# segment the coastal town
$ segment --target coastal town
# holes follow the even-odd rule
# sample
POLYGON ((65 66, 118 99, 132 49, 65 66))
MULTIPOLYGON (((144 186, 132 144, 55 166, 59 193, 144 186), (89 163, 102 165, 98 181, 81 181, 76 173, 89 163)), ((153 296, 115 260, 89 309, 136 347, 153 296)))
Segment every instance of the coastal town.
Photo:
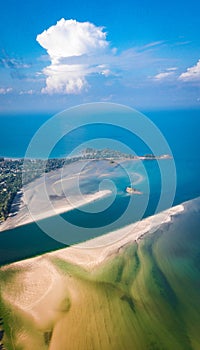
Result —
POLYGON ((48 171, 54 170, 63 166, 64 161, 60 159, 56 160, 51 159, 46 162, 43 160, 26 160, 24 163, 24 159, 10 159, 1 157, 0 160, 0 222, 4 221, 9 215, 10 209, 13 201, 17 193, 21 190, 22 184, 26 184, 41 176, 41 175, 45 166, 45 172, 50 172, 48 171))
MULTIPOLYGON (((65 158, 47 159, 49 160, 39 159, 12 159, 0 157, 0 223, 6 220, 10 213, 12 203, 17 193, 22 189, 22 185, 26 185, 42 175, 45 171, 45 173, 61 168, 66 165, 74 162, 86 160, 108 160, 111 164, 113 163, 125 160, 140 160, 145 161, 145 160, 168 159, 172 157, 169 155, 164 155, 156 156, 152 154, 147 154, 143 156, 138 156, 131 154, 129 154, 107 148, 103 149, 86 148, 79 153, 65 158)), ((130 194, 141 194, 136 190, 129 188, 126 192, 130 194)))

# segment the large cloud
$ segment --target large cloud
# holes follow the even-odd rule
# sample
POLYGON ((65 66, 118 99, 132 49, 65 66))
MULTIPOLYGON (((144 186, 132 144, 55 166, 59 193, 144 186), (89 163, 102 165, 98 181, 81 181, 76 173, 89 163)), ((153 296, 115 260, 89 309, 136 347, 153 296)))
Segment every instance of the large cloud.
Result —
POLYGON ((44 68, 43 72, 46 77, 46 87, 42 89, 42 93, 67 93, 67 94, 80 92, 87 87, 86 77, 91 74, 96 73, 108 74, 109 71, 107 65, 106 67, 96 63, 94 58, 105 54, 109 44, 106 38, 106 34, 103 30, 103 27, 98 27, 91 23, 87 22, 81 23, 75 20, 68 20, 62 19, 56 24, 37 36, 37 40, 40 45, 47 50, 51 63, 48 67, 44 68))
POLYGON ((199 60, 196 65, 195 65, 191 67, 187 68, 187 71, 183 73, 179 76, 179 79, 185 81, 200 81, 200 60, 199 60))

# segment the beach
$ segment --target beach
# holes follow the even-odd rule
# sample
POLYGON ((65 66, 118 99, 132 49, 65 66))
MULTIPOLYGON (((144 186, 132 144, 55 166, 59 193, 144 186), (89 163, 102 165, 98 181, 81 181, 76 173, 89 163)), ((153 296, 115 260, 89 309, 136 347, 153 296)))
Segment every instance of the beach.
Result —
POLYGON ((98 162, 98 169, 97 169, 86 161, 84 161, 71 164, 59 169, 46 174, 35 180, 27 185, 23 186, 22 190, 18 192, 12 204, 9 216, 6 221, 2 222, 0 225, 0 232, 7 230, 56 215, 61 214, 103 198, 111 194, 109 189, 102 190, 95 186, 91 187, 90 181, 94 183, 94 178, 97 178, 100 172, 100 168, 102 164, 104 165, 102 173, 100 175, 103 180, 107 173, 107 169, 109 166, 109 162, 101 161, 98 162), (94 174, 90 174, 92 170, 94 174))
MULTIPOLYGON (((107 160, 91 160, 81 161, 66 165, 62 168, 45 174, 28 184, 23 186, 21 191, 18 192, 12 204, 9 216, 6 220, 0 224, 0 232, 18 227, 29 223, 47 218, 76 209, 103 198, 114 195, 120 190, 122 195, 126 194, 126 185, 140 186, 141 184, 145 184, 145 179, 144 174, 134 170, 138 165, 137 161, 133 160, 124 161, 124 159, 120 162, 111 163, 107 160)), ((112 204, 112 197, 109 203, 112 204)), ((137 193, 143 193, 138 191, 137 193)))
POLYGON ((153 216, 151 216, 140 221, 104 235, 91 239, 85 242, 81 243, 53 252, 45 254, 39 257, 28 259, 11 264, 8 266, 17 267, 24 267, 34 265, 39 259, 41 267, 41 264, 44 258, 46 265, 46 257, 50 256, 65 260, 77 265, 84 267, 86 269, 90 270, 104 262, 107 258, 111 256, 127 245, 135 242, 139 242, 145 235, 157 231, 161 225, 170 222, 173 216, 184 212, 184 205, 182 204, 166 210, 153 216))
MULTIPOLYGON (((67 285, 70 291, 70 282, 69 277, 65 276, 65 278, 58 273, 55 267, 52 263, 53 260, 57 260, 72 264, 74 266, 78 266, 86 271, 91 272, 103 265, 108 261, 113 259, 119 255, 129 246, 139 243, 145 236, 150 234, 166 223, 170 223, 173 217, 184 212, 184 205, 178 205, 163 212, 147 218, 123 228, 107 234, 67 248, 44 254, 40 256, 13 263, 0 268, 0 270, 4 272, 12 270, 21 271, 17 281, 23 285, 24 292, 15 293, 12 286, 9 292, 6 287, 6 290, 2 295, 6 300, 27 312, 30 312, 37 322, 45 322, 45 315, 41 320, 37 319, 36 314, 40 313, 46 309, 49 302, 53 302, 54 306, 63 298, 64 286, 67 285), (54 295, 56 288, 56 298, 54 295)), ((73 286, 70 292, 74 293, 73 286)))
POLYGON ((0 224, 0 232, 7 230, 14 229, 14 228, 28 224, 32 222, 44 219, 73 210, 79 208, 84 205, 91 203, 107 196, 111 193, 109 190, 104 190, 94 193, 86 195, 85 194, 83 198, 79 197, 74 197, 73 201, 69 201, 65 198, 57 200, 55 199, 51 199, 50 208, 44 206, 45 203, 40 203, 34 197, 34 204, 31 205, 32 211, 30 212, 23 195, 17 195, 14 201, 11 209, 11 213, 7 220, 0 224), (18 208, 16 212, 16 204, 18 208), (44 205, 42 208, 42 204, 44 205))
POLYGON ((7 328, 4 340, 5 344, 9 344, 31 350, 35 347, 44 350, 52 350, 70 348, 78 350, 90 348, 110 350, 121 349, 129 350, 134 343, 136 350, 145 350, 152 341, 158 348, 165 345, 166 349, 171 349, 176 343, 176 349, 180 350, 192 343, 191 349, 197 350, 199 342, 199 311, 200 307, 198 290, 195 286, 199 280, 199 272, 194 270, 194 258, 198 256, 198 248, 199 236, 196 231, 199 224, 199 217, 200 198, 176 206, 123 228, 107 234, 73 246, 0 267, 2 317, 7 328), (183 322, 188 334, 183 335, 183 322), (8 315, 8 308, 13 311, 8 315), (146 326, 151 331, 146 333, 146 326), (11 332, 7 326, 11 325, 11 332), (192 228, 190 219, 194 224, 192 228), (187 292, 190 285, 190 293, 187 292))

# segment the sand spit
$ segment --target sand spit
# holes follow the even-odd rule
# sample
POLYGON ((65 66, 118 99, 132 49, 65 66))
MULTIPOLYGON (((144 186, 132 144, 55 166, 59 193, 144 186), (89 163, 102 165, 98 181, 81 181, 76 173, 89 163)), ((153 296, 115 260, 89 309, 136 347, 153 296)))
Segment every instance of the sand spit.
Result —
POLYGON ((34 350, 35 349, 45 350, 70 349, 78 350, 87 349, 110 350, 119 349, 130 350, 134 343, 134 348, 138 350, 150 348, 163 348, 180 350, 184 348, 199 349, 199 314, 200 309, 198 289, 199 272, 194 263, 194 256, 198 257, 199 238, 196 234, 196 224, 193 229, 190 221, 199 222, 199 199, 190 201, 122 229, 73 247, 42 255, 39 257, 1 267, 1 278, 2 316, 5 332, 3 340, 5 348, 34 350), (156 234, 160 234, 160 239, 153 240, 148 234, 163 224, 156 234), (174 252, 179 252, 178 258, 174 252), (191 232, 187 231, 191 225, 191 232), (150 253, 152 248, 154 254, 150 253))
POLYGON ((68 300, 73 294, 73 300, 76 299, 77 287, 73 285, 74 281, 70 274, 61 275, 54 264, 52 258, 56 258, 70 263, 79 266, 88 271, 92 271, 110 258, 118 254, 123 247, 138 241, 147 234, 159 228, 161 224, 169 222, 174 215, 181 213, 184 209, 184 205, 178 205, 163 212, 147 218, 139 222, 127 226, 123 228, 80 244, 49 253, 33 258, 17 262, 4 266, 0 269, 2 273, 16 271, 6 284, 2 280, 2 296, 4 300, 27 313, 42 327, 48 327, 49 323, 56 319, 58 313, 60 300, 65 300, 65 304, 68 305, 68 300), (20 284, 20 289, 14 287, 20 284))
POLYGON ((127 245, 142 239, 145 235, 153 232, 158 229, 163 224, 171 221, 172 217, 184 211, 184 205, 180 204, 155 215, 142 220, 115 231, 109 233, 79 244, 53 252, 44 254, 39 257, 28 259, 24 261, 16 262, 1 268, 1 269, 16 268, 25 269, 35 265, 39 261, 41 269, 44 263, 46 265, 49 257, 55 257, 69 262, 73 264, 78 265, 88 270, 91 270, 102 263, 111 256, 119 252, 120 249, 127 245))
POLYGON ((18 211, 14 210, 11 211, 11 215, 8 217, 6 221, 0 224, 0 232, 7 230, 30 223, 36 221, 51 217, 55 215, 64 213, 74 209, 93 202, 107 196, 111 194, 111 191, 107 190, 103 190, 90 194, 86 194, 83 196, 78 196, 70 197, 70 199, 64 198, 55 199, 51 197, 51 201, 47 202, 47 201, 42 202, 40 199, 34 198, 30 208, 27 207, 26 202, 23 194, 19 200, 19 194, 13 204, 14 209, 16 206, 16 201, 18 204, 18 211))
POLYGON ((142 220, 127 226, 120 229, 84 242, 65 249, 60 250, 56 252, 50 253, 52 255, 62 259, 81 266, 89 270, 94 268, 105 261, 109 257, 117 253, 122 248, 127 245, 131 243, 136 242, 146 235, 155 231, 163 224, 171 221, 172 217, 184 211, 184 205, 178 205, 160 213, 142 220))
MULTIPOLYGON (((108 161, 99 160, 89 162, 85 161, 73 163, 44 175, 23 187, 23 192, 21 191, 17 194, 11 208, 10 214, 6 221, 0 224, 0 232, 20 226, 58 214, 60 214, 85 205, 102 198, 111 194, 113 190, 113 188, 97 191, 97 184, 106 179, 110 179, 121 174, 118 162, 113 165, 108 161)), ((138 184, 144 180, 144 176, 131 169, 131 185, 135 185, 138 184)), ((124 169, 125 160, 122 167, 124 169)))

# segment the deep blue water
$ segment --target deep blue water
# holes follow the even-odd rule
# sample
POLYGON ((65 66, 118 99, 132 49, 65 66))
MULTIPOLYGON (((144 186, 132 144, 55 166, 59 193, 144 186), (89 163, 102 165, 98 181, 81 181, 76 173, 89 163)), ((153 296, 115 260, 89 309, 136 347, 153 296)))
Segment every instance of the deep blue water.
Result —
MULTIPOLYGON (((177 111, 157 111, 145 113, 159 128, 165 137, 171 149, 175 161, 177 173, 177 188, 174 203, 175 205, 196 197, 200 196, 200 184, 199 186, 200 170, 199 134, 200 126, 200 110, 177 111)), ((38 254, 44 252, 60 248, 64 245, 55 241, 41 232, 36 224, 29 224, 0 234, 0 264, 13 261, 38 254)), ((23 157, 31 138, 37 130, 50 116, 48 115, 16 115, 14 116, 0 116, 1 133, 0 144, 0 156, 15 157, 23 157)), ((60 141, 52 152, 51 157, 63 157, 69 153, 83 141, 87 141, 93 138, 109 138, 112 134, 112 138, 126 144, 138 154, 142 155, 149 152, 148 147, 142 142, 125 131, 114 127, 106 127, 104 125, 86 127, 82 127, 71 133, 60 141)), ((79 210, 75 210, 62 215, 65 219, 82 227, 98 227, 102 225, 102 222, 107 223, 114 221, 121 215, 128 205, 129 197, 121 194, 122 187, 122 182, 116 180, 116 185, 118 190, 118 194, 115 201, 111 207, 103 212, 98 214, 86 214, 79 210)), ((145 168, 149 178, 151 190, 149 204, 143 217, 153 214, 159 199, 161 183, 160 179, 160 175, 157 162, 151 162, 145 161, 145 168)), ((127 224, 138 218, 131 217, 123 224, 127 224)), ((123 186, 128 185, 127 179, 124 179, 123 186)), ((50 225, 53 225, 53 219, 48 219, 50 225)), ((84 240, 90 237, 80 237, 80 240, 84 240)), ((102 233, 106 232, 106 228, 102 228, 102 233)), ((41 153, 33 156, 43 156, 41 153)), ((171 175, 169 172, 169 179, 171 175)))

